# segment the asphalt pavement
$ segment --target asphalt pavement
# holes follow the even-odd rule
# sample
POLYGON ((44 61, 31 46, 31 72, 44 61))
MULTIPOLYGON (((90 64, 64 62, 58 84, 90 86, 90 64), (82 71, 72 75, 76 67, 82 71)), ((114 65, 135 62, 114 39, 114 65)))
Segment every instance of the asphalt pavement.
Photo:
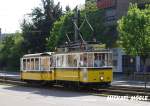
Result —
POLYGON ((94 95, 80 92, 67 91, 63 90, 59 90, 52 88, 51 89, 26 87, 21 86, 7 85, 0 84, 0 106, 149 106, 150 104, 150 102, 144 101, 131 100, 123 99, 111 99, 107 97, 95 96, 94 95))
MULTIPOLYGON (((112 83, 110 84, 113 86, 123 86, 138 87, 145 87, 145 82, 141 81, 127 80, 124 79, 123 76, 119 75, 117 77, 116 75, 112 83)), ((0 77, 3 78, 1 77, 6 77, 11 79, 15 79, 19 80, 20 78, 20 73, 18 72, 14 72, 0 71, 0 77)), ((150 88, 150 82, 147 82, 146 85, 147 88, 150 88)))

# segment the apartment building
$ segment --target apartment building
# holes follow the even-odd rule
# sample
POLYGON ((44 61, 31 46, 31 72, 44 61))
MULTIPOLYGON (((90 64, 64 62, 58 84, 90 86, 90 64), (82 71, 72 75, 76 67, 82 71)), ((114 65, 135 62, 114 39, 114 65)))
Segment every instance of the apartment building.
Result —
POLYGON ((137 3, 138 7, 143 8, 144 8, 145 4, 150 4, 150 0, 97 0, 96 3, 98 8, 105 10, 105 23, 109 25, 112 24, 116 24, 117 20, 120 19, 124 14, 125 16, 128 10, 128 6, 129 8, 130 3, 137 3))
MULTIPOLYGON (((138 7, 142 9, 143 8, 144 8, 146 4, 150 4, 150 0, 97 0, 96 3, 98 8, 102 9, 104 10, 105 18, 104 16, 105 21, 105 25, 110 26, 116 26, 117 22, 122 16, 126 15, 129 7, 130 3, 137 3, 138 7)), ((113 50, 114 64, 114 72, 126 72, 126 69, 128 72, 128 70, 141 71, 141 61, 140 57, 133 58, 125 54, 122 49, 118 48, 114 48, 113 50)), ((117 36, 117 32, 116 27, 111 36, 117 36)))

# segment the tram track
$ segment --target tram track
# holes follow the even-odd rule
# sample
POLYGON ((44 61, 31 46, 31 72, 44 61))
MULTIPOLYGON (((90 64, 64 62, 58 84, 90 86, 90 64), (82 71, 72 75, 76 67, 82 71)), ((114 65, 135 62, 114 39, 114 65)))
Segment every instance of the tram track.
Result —
MULTIPOLYGON (((119 86, 112 86, 108 88, 100 88, 84 89, 79 89, 81 90, 74 89, 70 89, 66 87, 60 86, 56 86, 58 85, 52 87, 57 89, 64 90, 71 90, 79 92, 89 93, 91 94, 103 96, 113 95, 126 96, 138 96, 136 95, 143 96, 148 96, 148 101, 150 101, 150 88, 146 88, 146 89, 143 87, 144 88, 140 87, 135 87, 119 86)), ((37 87, 37 86, 34 85, 28 84, 27 83, 17 79, 9 78, 0 77, 0 83, 9 84, 21 86, 30 87, 37 87)), ((38 87, 43 88, 45 88, 49 89, 51 87, 47 86, 38 86, 38 87)))
POLYGON ((108 88, 104 89, 98 89, 94 90, 98 93, 100 93, 104 94, 102 93, 106 94, 117 95, 123 96, 127 95, 131 96, 136 95, 149 96, 150 96, 150 90, 141 89, 133 88, 132 89, 130 88, 126 89, 128 88, 124 89, 119 89, 108 88))

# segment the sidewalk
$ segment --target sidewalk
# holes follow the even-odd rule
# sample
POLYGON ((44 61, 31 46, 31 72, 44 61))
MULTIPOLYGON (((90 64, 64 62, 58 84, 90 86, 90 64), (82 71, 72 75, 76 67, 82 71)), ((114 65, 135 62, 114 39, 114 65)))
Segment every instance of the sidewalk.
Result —
POLYGON ((10 79, 15 79, 19 80, 20 78, 20 73, 18 72, 12 72, 0 71, 0 75, 1 79, 3 77, 12 78, 10 79))
MULTIPOLYGON (((145 85, 145 82, 139 81, 132 81, 120 80, 122 81, 117 80, 113 80, 113 82, 111 84, 114 86, 120 86, 133 87, 143 87, 144 89, 145 85)), ((146 84, 146 88, 150 88, 150 82, 149 82, 147 83, 146 84)))
MULTIPOLYGON (((128 80, 125 75, 121 74, 115 74, 113 80, 113 82, 111 84, 114 86, 123 86, 130 87, 128 86, 133 87, 143 87, 144 89, 145 85, 145 82, 143 81, 137 81, 129 78, 128 80)), ((150 81, 146 83, 146 88, 150 88, 150 81)))

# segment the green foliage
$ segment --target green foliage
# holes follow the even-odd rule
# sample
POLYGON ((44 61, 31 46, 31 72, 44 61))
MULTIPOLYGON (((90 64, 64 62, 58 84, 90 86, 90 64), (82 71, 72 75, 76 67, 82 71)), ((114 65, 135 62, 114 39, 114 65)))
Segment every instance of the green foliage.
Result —
POLYGON ((66 6, 65 10, 67 11, 65 12, 70 12, 71 10, 69 6, 66 6))
POLYGON ((138 55, 146 57, 149 55, 150 45, 150 6, 147 6, 145 9, 141 10, 136 6, 138 5, 131 5, 128 11, 127 16, 121 17, 123 18, 119 20, 118 28, 119 34, 119 42, 120 46, 124 49, 127 54, 134 55, 138 55))
POLYGON ((87 8, 87 10, 94 9, 92 8, 96 9, 97 8, 96 5, 96 0, 85 0, 85 8, 87 8))
POLYGON ((51 30, 52 30, 53 23, 62 15, 62 10, 59 3, 58 4, 54 4, 54 0, 41 0, 42 2, 42 7, 37 7, 33 9, 31 14, 29 14, 28 18, 24 20, 21 26, 22 28, 23 35, 24 41, 23 43, 24 53, 30 53, 43 52, 47 50, 46 45, 46 38, 49 36, 51 36, 49 32, 51 30))
POLYGON ((59 37, 58 39, 59 36, 60 38, 60 31, 59 31, 64 21, 65 17, 63 16, 59 18, 61 19, 57 21, 56 21, 53 26, 51 33, 50 31, 51 36, 48 38, 47 39, 47 43, 48 41, 47 46, 50 51, 54 51, 58 42, 59 37))
POLYGON ((1 69, 8 70, 6 69, 11 70, 19 70, 20 66, 20 58, 23 54, 21 49, 22 45, 23 38, 21 34, 19 33, 14 33, 16 34, 12 34, 8 36, 7 34, 7 36, 0 44, 0 69, 3 70, 1 69))
MULTIPOLYGON (((85 18, 85 14, 87 18, 92 27, 93 27, 94 31, 93 33, 90 27, 87 23, 84 23, 84 24, 80 31, 83 36, 83 38, 87 41, 91 41, 94 35, 96 37, 97 41, 99 41, 106 44, 106 45, 110 47, 115 41, 113 43, 113 36, 109 35, 106 34, 109 34, 105 32, 107 32, 114 28, 115 27, 111 27, 107 28, 103 25, 103 21, 104 21, 102 17, 104 12, 103 11, 96 8, 96 5, 91 4, 93 3, 90 4, 84 8, 85 9, 80 10, 80 15, 79 26, 81 25, 85 18)), ((65 44, 66 40, 67 42, 66 35, 67 33, 71 41, 74 41, 74 27, 72 19, 73 19, 74 15, 74 11, 69 11, 71 12, 68 12, 62 16, 61 16, 60 20, 59 20, 54 23, 52 31, 50 32, 51 36, 49 37, 47 41, 47 45, 50 50, 54 50, 54 48, 60 45, 65 44)), ((80 40, 80 37, 79 38, 80 40)))
POLYGON ((73 14, 71 12, 67 12, 65 15, 61 16, 59 20, 54 23, 52 31, 50 32, 51 36, 47 39, 47 46, 50 51, 54 51, 57 46, 63 44, 65 44, 63 43, 67 40, 65 39, 66 37, 66 33, 68 33, 68 32, 73 30, 73 26, 72 21, 73 14))
POLYGON ((73 40, 74 38, 74 34, 73 36, 74 32, 74 27, 72 19, 73 19, 73 14, 71 11, 69 14, 68 12, 65 16, 64 15, 62 19, 63 21, 62 20, 63 23, 59 31, 60 31, 59 36, 58 44, 60 45, 67 41, 66 36, 66 34, 68 34, 70 39, 73 40))
POLYGON ((102 15, 103 15, 103 11, 96 8, 92 8, 93 7, 89 8, 85 8, 85 10, 81 11, 81 20, 83 21, 84 18, 85 20, 85 14, 89 22, 93 28, 94 30, 94 34, 91 29, 87 23, 85 23, 81 29, 82 35, 83 33, 84 39, 87 39, 85 40, 89 41, 91 40, 93 36, 95 36, 97 40, 103 42, 102 36, 103 38, 103 32, 105 28, 103 24, 103 20, 102 15))

